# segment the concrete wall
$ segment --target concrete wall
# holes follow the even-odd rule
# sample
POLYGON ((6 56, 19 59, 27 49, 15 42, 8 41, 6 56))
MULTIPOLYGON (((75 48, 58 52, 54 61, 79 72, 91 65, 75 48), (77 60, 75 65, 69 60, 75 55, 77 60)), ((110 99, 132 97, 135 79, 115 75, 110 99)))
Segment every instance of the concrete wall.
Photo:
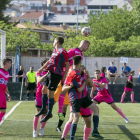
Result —
MULTIPOLYGON (((112 96, 115 102, 120 102, 122 93, 123 93, 124 88, 124 84, 120 84, 116 85, 109 85, 109 88, 112 96)), ((10 83, 9 81, 8 86, 8 88, 12 98, 12 100, 18 100, 20 99, 21 87, 21 83, 10 83)), ((140 89, 139 91, 140 85, 138 85, 134 87, 135 96, 135 100, 139 102, 140 102, 140 89)), ((27 91, 25 86, 23 86, 23 89, 22 100, 25 100, 26 99, 26 95, 27 91)), ((123 101, 128 102, 132 101, 130 99, 130 94, 131 93, 127 94, 125 100, 123 101)), ((33 90, 30 94, 30 98, 32 101, 34 96, 33 92, 33 90)), ((90 95, 91 88, 88 88, 88 95, 90 95)), ((96 90, 94 93, 94 97, 97 93, 97 92, 96 90)))

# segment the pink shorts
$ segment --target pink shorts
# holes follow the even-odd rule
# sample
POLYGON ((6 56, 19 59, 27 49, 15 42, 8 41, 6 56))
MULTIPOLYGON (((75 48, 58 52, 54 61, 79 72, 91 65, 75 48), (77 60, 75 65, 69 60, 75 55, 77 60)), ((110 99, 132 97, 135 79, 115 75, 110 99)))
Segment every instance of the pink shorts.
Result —
POLYGON ((101 102, 105 102, 109 104, 113 103, 114 101, 112 97, 110 96, 102 96, 99 94, 97 94, 94 98, 94 100, 98 102, 99 105, 101 102))
MULTIPOLYGON (((35 104, 37 108, 41 108, 42 106, 42 97, 39 96, 37 97, 36 98, 35 104)), ((47 106, 48 104, 48 99, 46 104, 47 106)))
MULTIPOLYGON (((92 112, 89 108, 85 108, 85 110, 82 106, 80 109, 80 115, 83 117, 87 117, 91 116, 92 112)), ((70 104, 70 112, 72 112, 72 106, 70 104)))
POLYGON ((129 92, 134 90, 131 88, 125 87, 124 90, 125 92, 129 92))
POLYGON ((5 93, 3 93, 1 94, 0 92, 0 109, 6 109, 7 105, 6 102, 6 98, 5 93))

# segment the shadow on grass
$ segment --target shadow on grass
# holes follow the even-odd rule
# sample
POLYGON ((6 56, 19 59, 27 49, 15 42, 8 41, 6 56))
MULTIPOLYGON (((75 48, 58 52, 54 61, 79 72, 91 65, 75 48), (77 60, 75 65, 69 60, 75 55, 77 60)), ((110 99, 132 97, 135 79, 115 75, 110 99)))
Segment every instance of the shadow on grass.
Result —
POLYGON ((131 140, 140 140, 132 133, 123 125, 118 125, 118 126, 127 137, 131 140))

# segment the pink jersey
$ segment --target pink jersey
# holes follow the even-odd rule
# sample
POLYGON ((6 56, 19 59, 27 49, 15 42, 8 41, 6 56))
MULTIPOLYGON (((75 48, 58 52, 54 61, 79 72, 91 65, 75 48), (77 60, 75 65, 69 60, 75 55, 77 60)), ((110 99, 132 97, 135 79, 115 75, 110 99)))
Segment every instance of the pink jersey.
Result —
POLYGON ((105 73, 101 73, 101 77, 105 77, 105 73))
POLYGON ((7 87, 7 85, 9 78, 9 72, 4 70, 5 69, 0 68, 0 94, 5 94, 5 91, 7 87))
POLYGON ((78 48, 71 48, 73 49, 69 49, 68 52, 68 59, 70 63, 70 66, 73 65, 73 57, 76 55, 80 55, 82 58, 83 61, 83 56, 82 51, 78 48))
MULTIPOLYGON (((87 85, 86 85, 82 92, 82 96, 85 97, 87 96, 87 85)), ((85 76, 81 76, 81 79, 82 85, 84 81, 87 77, 87 75, 83 75, 85 76)))
MULTIPOLYGON (((42 97, 42 94, 43 82, 39 83, 37 80, 37 88, 36 97, 39 97, 37 96, 42 97)), ((40 73, 37 72, 39 71, 36 71, 36 77, 40 76, 40 77, 44 76, 47 72, 48 71, 42 71, 40 75, 40 73)))
POLYGON ((93 79, 93 82, 97 82, 101 84, 104 83, 106 83, 106 87, 104 89, 99 86, 95 84, 94 84, 98 92, 98 94, 100 94, 102 96, 110 96, 111 95, 108 87, 108 83, 106 79, 107 78, 101 77, 100 80, 93 79))

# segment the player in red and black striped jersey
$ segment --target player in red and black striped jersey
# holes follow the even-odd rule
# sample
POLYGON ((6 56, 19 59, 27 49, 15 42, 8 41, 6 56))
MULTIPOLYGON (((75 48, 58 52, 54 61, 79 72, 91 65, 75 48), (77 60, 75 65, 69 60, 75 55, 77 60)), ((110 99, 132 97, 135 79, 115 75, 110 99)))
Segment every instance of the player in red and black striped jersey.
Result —
POLYGON ((49 61, 42 67, 41 67, 39 71, 40 71, 46 67, 47 70, 49 71, 47 76, 45 78, 43 87, 42 92, 43 92, 42 101, 42 106, 41 111, 37 114, 35 115, 38 116, 46 113, 46 105, 47 99, 49 96, 48 108, 48 111, 46 116, 41 120, 41 122, 45 122, 46 121, 52 117, 52 111, 54 103, 54 93, 59 83, 62 78, 63 67, 64 68, 65 66, 65 72, 63 78, 63 80, 64 82, 69 68, 68 55, 66 51, 62 46, 62 45, 64 42, 64 41, 63 37, 56 37, 53 44, 54 50, 49 61), (48 93, 47 93, 47 89, 48 89, 48 93), (47 98, 47 94, 48 94, 48 96, 47 98))
POLYGON ((133 82, 133 76, 135 75, 135 71, 131 71, 131 74, 128 78, 126 82, 126 84, 124 88, 124 91, 121 98, 121 103, 124 103, 124 99, 126 94, 129 92, 131 93, 131 101, 132 103, 136 103, 136 101, 134 101, 134 95, 133 86, 135 86, 133 82))

